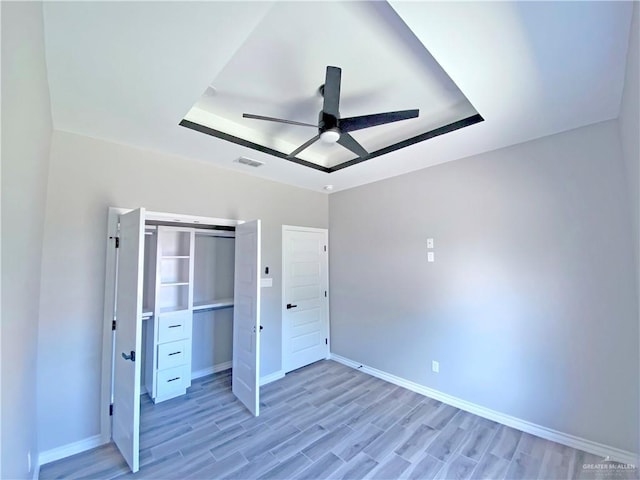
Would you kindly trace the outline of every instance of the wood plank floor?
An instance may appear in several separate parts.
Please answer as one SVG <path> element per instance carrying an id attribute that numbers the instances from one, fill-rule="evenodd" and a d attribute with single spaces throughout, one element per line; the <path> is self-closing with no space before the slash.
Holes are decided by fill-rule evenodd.
<path id="1" fill-rule="evenodd" d="M 594 470 L 583 466 L 602 463 L 602 458 L 548 441 L 484 419 L 331 361 L 322 361 L 291 373 L 283 379 L 261 388 L 261 415 L 254 419 L 230 392 L 230 370 L 196 380 L 185 396 L 155 405 L 144 395 L 141 410 L 141 470 L 132 475 L 112 443 L 41 467 L 40 479 L 71 478 L 108 479 L 129 477 L 155 479 L 429 479 L 562 479 L 613 480 L 638 478 L 638 470 Z"/>

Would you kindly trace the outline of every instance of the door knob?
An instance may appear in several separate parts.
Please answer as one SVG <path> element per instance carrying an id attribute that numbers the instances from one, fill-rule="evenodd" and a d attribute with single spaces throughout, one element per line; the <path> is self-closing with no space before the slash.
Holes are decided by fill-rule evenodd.
<path id="1" fill-rule="evenodd" d="M 129 355 L 125 354 L 124 352 L 121 354 L 123 359 L 128 360 L 132 360 L 130 361 L 135 362 L 135 351 L 131 351 Z"/>
<path id="2" fill-rule="evenodd" d="M 291 304 L 290 303 L 286 305 L 286 308 L 289 309 L 297 307 L 297 305 Z"/>

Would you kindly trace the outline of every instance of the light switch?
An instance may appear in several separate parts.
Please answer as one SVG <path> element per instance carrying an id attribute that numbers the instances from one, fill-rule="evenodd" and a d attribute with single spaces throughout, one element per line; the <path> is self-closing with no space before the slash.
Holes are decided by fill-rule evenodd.
<path id="1" fill-rule="evenodd" d="M 435 255 L 433 251 L 429 251 L 427 254 L 427 261 L 430 262 L 434 262 L 435 260 Z"/>
<path id="2" fill-rule="evenodd" d="M 260 281 L 260 287 L 272 287 L 273 281 L 273 279 L 271 278 L 261 278 Z"/>
<path id="3" fill-rule="evenodd" d="M 434 239 L 432 238 L 428 238 L 427 241 L 427 248 L 434 248 Z"/>

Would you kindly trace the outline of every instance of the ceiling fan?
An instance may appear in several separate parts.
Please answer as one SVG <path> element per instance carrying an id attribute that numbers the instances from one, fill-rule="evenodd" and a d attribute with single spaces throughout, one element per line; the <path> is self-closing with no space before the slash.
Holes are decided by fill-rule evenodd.
<path id="1" fill-rule="evenodd" d="M 369 154 L 348 132 L 399 121 L 419 117 L 419 109 L 389 112 L 345 118 L 340 118 L 339 109 L 341 78 L 341 68 L 327 65 L 325 83 L 320 88 L 320 92 L 324 98 L 323 107 L 319 114 L 318 125 L 246 113 L 242 114 L 244 118 L 269 121 L 293 125 L 313 127 L 318 129 L 318 134 L 297 148 L 288 155 L 291 159 L 320 139 L 327 143 L 338 143 L 363 159 Z"/>

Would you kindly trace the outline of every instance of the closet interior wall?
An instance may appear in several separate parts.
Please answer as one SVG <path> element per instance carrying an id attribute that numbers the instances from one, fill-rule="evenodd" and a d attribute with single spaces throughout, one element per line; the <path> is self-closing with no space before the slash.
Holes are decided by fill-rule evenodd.
<path id="1" fill-rule="evenodd" d="M 194 305 L 202 305 L 233 302 L 234 282 L 235 238 L 215 236 L 213 234 L 196 232 L 195 238 L 194 291 Z M 194 310 L 192 338 L 192 379 L 231 368 L 233 336 L 233 307 L 224 307 L 212 309 Z"/>

